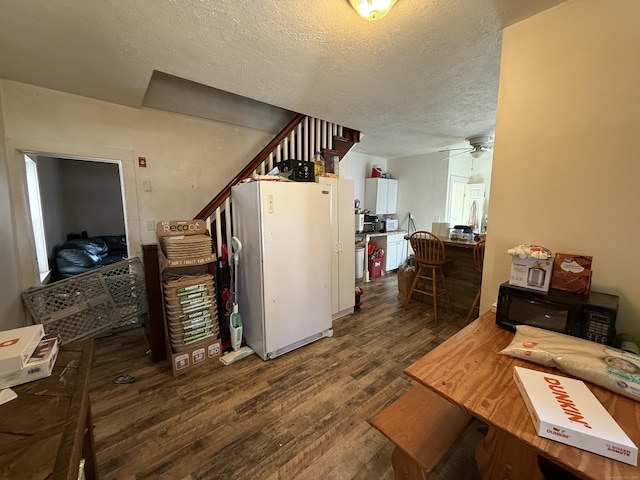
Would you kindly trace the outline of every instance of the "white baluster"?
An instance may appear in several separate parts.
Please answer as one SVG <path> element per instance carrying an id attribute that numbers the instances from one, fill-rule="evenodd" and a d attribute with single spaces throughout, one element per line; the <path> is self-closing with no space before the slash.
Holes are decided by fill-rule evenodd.
<path id="1" fill-rule="evenodd" d="M 322 150 L 321 137 L 321 132 L 322 128 L 321 125 L 321 121 L 320 119 L 316 119 L 316 129 L 315 146 L 314 151 Z"/>
<path id="2" fill-rule="evenodd" d="M 216 242 L 217 254 L 219 260 L 220 258 L 220 254 L 222 251 L 222 244 L 221 213 L 220 206 L 214 212 L 215 217 L 216 235 Z"/>
<path id="3" fill-rule="evenodd" d="M 231 221 L 231 208 L 230 210 L 231 201 L 230 196 L 225 199 L 224 206 L 225 215 L 226 235 L 226 243 L 229 256 L 231 252 L 231 238 L 233 235 Z"/>
<path id="4" fill-rule="evenodd" d="M 327 122 L 325 121 L 321 121 L 322 128 L 321 133 L 321 140 L 322 150 L 328 149 L 327 148 L 327 144 L 328 146 L 327 139 Z"/>
<path id="5" fill-rule="evenodd" d="M 303 159 L 302 152 L 302 123 L 299 123 L 297 127 L 296 128 L 296 159 Z"/>

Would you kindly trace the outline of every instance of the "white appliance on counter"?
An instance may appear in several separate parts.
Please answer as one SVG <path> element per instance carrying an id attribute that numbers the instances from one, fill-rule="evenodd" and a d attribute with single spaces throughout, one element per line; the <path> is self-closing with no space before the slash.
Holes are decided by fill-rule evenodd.
<path id="1" fill-rule="evenodd" d="M 399 227 L 399 223 L 398 219 L 389 218 L 384 220 L 385 224 L 385 232 L 393 232 L 397 231 Z"/>
<path id="2" fill-rule="evenodd" d="M 355 232 L 363 232 L 364 230 L 364 220 L 365 214 L 361 213 L 356 213 L 355 216 L 355 221 L 354 226 L 355 228 Z"/>
<path id="3" fill-rule="evenodd" d="M 234 235 L 242 241 L 243 253 L 238 266 L 238 301 L 246 343 L 264 360 L 271 359 L 321 338 L 332 336 L 331 291 L 331 239 L 330 216 L 330 187 L 316 183 L 259 181 L 232 186 L 232 202 Z"/>

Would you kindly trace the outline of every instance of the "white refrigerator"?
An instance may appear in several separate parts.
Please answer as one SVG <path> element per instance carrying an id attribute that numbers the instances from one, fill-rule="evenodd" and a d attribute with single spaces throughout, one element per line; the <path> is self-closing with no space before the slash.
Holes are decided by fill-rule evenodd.
<path id="1" fill-rule="evenodd" d="M 263 360 L 271 359 L 319 339 L 333 334 L 331 308 L 331 265 L 330 190 L 329 186 L 306 182 L 287 182 L 259 181 L 240 184 L 232 187 L 233 234 L 242 242 L 242 248 L 239 253 L 237 294 L 239 311 L 243 324 L 243 333 L 247 343 Z"/>

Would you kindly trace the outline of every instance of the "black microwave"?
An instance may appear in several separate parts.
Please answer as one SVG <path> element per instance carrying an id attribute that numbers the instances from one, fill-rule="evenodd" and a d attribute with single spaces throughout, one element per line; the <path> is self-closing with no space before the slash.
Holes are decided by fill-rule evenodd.
<path id="1" fill-rule="evenodd" d="M 496 316 L 496 322 L 499 327 L 513 331 L 517 325 L 525 324 L 590 340 L 599 343 L 613 346 L 616 334 L 615 327 L 619 297 L 614 295 L 591 291 L 588 295 L 583 295 L 552 289 L 545 293 L 511 285 L 507 282 L 502 284 L 499 289 Z"/>

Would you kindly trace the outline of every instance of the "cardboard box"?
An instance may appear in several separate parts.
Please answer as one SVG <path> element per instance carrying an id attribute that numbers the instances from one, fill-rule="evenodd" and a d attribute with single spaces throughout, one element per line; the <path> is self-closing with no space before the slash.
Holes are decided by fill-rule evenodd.
<path id="1" fill-rule="evenodd" d="M 29 359 L 44 335 L 43 324 L 29 326 L 5 331 L 0 331 L 0 375 L 12 373 L 21 371 Z"/>
<path id="2" fill-rule="evenodd" d="M 591 272 L 592 260 L 591 256 L 563 253 L 556 253 L 554 260 L 553 272 L 551 284 L 551 288 L 587 295 L 590 290 L 592 270 Z"/>
<path id="3" fill-rule="evenodd" d="M 41 340 L 36 346 L 36 348 L 23 368 L 13 372 L 0 375 L 0 389 L 11 387 L 47 377 L 51 375 L 59 352 L 59 339 L 56 337 L 48 337 Z"/>
<path id="4" fill-rule="evenodd" d="M 208 363 L 219 358 L 222 354 L 221 343 L 221 339 L 216 338 L 212 339 L 207 339 L 197 343 L 187 349 L 176 353 L 172 353 L 170 358 L 172 371 L 174 376 L 180 375 L 197 367 Z"/>
<path id="5" fill-rule="evenodd" d="M 524 400 L 539 436 L 553 440 L 632 465 L 637 465 L 637 448 L 589 389 L 583 381 L 519 367 L 514 367 L 514 380 Z"/>
<path id="6" fill-rule="evenodd" d="M 521 258 L 517 256 L 512 256 L 511 271 L 510 273 L 509 284 L 543 292 L 548 292 L 551 281 L 553 265 L 553 261 L 550 259 L 543 260 L 532 257 Z"/>
<path id="7" fill-rule="evenodd" d="M 196 220 L 172 221 L 161 221 L 156 224 L 156 233 L 158 237 L 173 237 L 178 238 L 183 236 L 196 235 L 203 235 L 210 236 L 206 228 L 206 223 L 202 220 Z M 160 242 L 160 248 L 159 248 L 161 267 L 168 268 L 199 266 L 204 265 L 216 261 L 216 256 L 214 252 L 209 252 L 187 258 L 173 259 L 167 258 Z"/>

